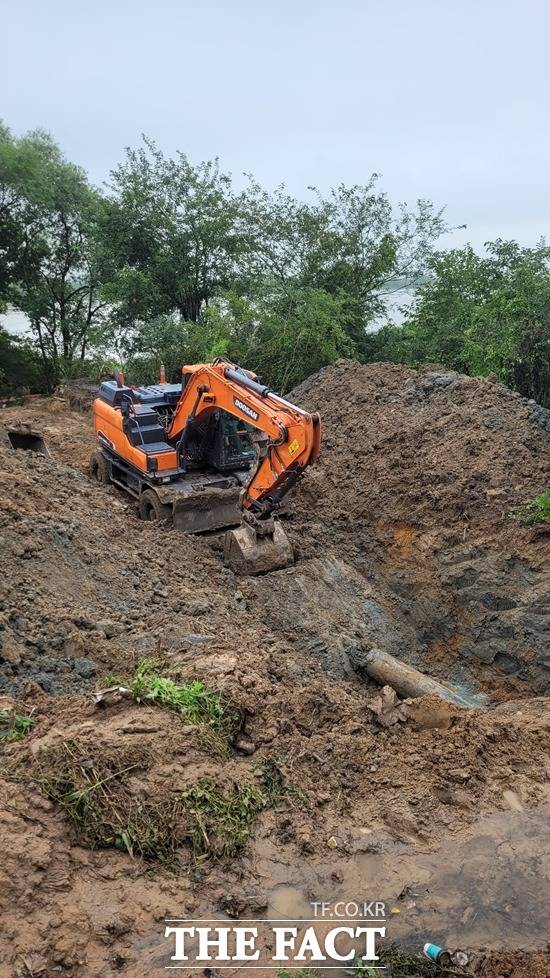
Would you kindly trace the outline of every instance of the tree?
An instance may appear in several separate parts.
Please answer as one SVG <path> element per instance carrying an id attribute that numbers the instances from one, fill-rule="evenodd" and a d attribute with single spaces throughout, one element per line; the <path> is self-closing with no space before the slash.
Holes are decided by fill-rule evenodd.
<path id="1" fill-rule="evenodd" d="M 40 258 L 40 252 L 27 228 L 31 217 L 31 203 L 28 192 L 35 186 L 37 175 L 46 157 L 51 155 L 52 146 L 42 133 L 31 134 L 18 140 L 13 139 L 8 129 L 0 123 L 0 302 L 5 308 L 10 298 L 10 289 L 25 276 L 35 270 Z"/>
<path id="2" fill-rule="evenodd" d="M 2 251 L 4 296 L 12 305 L 26 314 L 40 351 L 45 371 L 51 384 L 55 383 L 65 366 L 77 358 L 84 359 L 90 343 L 101 328 L 106 303 L 99 298 L 101 279 L 101 256 L 96 243 L 95 233 L 99 196 L 90 187 L 82 170 L 66 160 L 48 135 L 38 132 L 15 140 L 4 128 L 0 140 L 0 196 L 8 216 L 8 227 Z"/>
<path id="3" fill-rule="evenodd" d="M 102 235 L 105 249 L 116 267 L 107 295 L 119 304 L 118 322 L 133 330 L 146 320 L 175 312 L 185 321 L 198 322 L 203 308 L 215 295 L 232 285 L 240 243 L 235 225 L 236 204 L 232 195 L 230 178 L 221 172 L 217 161 L 192 165 L 181 152 L 173 160 L 165 158 L 152 142 L 146 139 L 144 147 L 138 150 L 127 150 L 125 162 L 112 172 L 111 193 L 102 217 Z"/>
<path id="4" fill-rule="evenodd" d="M 268 299 L 260 298 L 252 302 L 233 293 L 226 296 L 223 303 L 214 305 L 208 310 L 208 323 L 210 330 L 210 344 L 206 354 L 224 356 L 245 364 L 259 374 L 264 382 L 284 394 L 310 374 L 340 357 L 353 355 L 353 345 L 347 334 L 345 303 L 321 290 L 286 287 L 276 296 L 270 295 Z"/>
<path id="5" fill-rule="evenodd" d="M 310 289 L 314 295 L 320 290 L 342 303 L 346 310 L 346 328 L 359 356 L 367 347 L 367 330 L 370 324 L 385 311 L 388 295 L 401 287 L 414 285 L 424 273 L 435 240 L 445 229 L 442 215 L 429 202 L 420 200 L 413 211 L 401 204 L 395 212 L 385 194 L 376 190 L 377 175 L 373 175 L 367 184 L 348 187 L 340 185 L 325 198 L 313 187 L 313 203 L 298 202 L 279 187 L 273 194 L 266 193 L 252 178 L 240 201 L 243 236 L 247 246 L 245 288 L 253 291 L 259 281 L 263 292 L 272 283 L 275 290 L 287 287 Z"/>
<path id="6" fill-rule="evenodd" d="M 543 243 L 534 248 L 522 248 L 515 242 L 506 242 L 499 239 L 486 245 L 486 256 L 478 256 L 470 246 L 436 254 L 428 261 L 428 281 L 419 288 L 416 301 L 402 328 L 386 328 L 371 338 L 370 358 L 407 362 L 416 366 L 426 362 L 441 362 L 452 368 L 471 374 L 496 373 L 503 382 L 546 405 L 550 404 L 550 249 Z"/>
<path id="7" fill-rule="evenodd" d="M 312 372 L 342 356 L 353 355 L 353 345 L 346 333 L 343 303 L 320 290 L 286 291 L 279 296 L 278 301 L 257 299 L 253 301 L 232 291 L 210 303 L 197 323 L 170 316 L 158 317 L 145 325 L 135 334 L 125 366 L 133 381 L 143 382 L 158 375 L 161 363 L 166 366 L 169 374 L 174 381 L 178 379 L 179 369 L 184 363 L 207 362 L 219 356 L 243 364 L 260 374 L 263 381 L 282 393 L 286 392 Z"/>
<path id="8" fill-rule="evenodd" d="M 11 336 L 4 328 L 0 327 L 0 396 L 10 396 L 31 391 L 43 391 L 43 379 L 41 375 L 40 362 L 36 352 L 29 347 L 21 338 Z"/>
<path id="9" fill-rule="evenodd" d="M 470 326 L 466 331 L 466 348 L 471 373 L 495 372 L 504 382 L 546 406 L 550 406 L 550 248 L 543 244 L 535 248 L 521 248 L 517 243 L 498 240 L 488 246 L 493 284 L 492 290 L 483 302 L 478 304 Z"/>

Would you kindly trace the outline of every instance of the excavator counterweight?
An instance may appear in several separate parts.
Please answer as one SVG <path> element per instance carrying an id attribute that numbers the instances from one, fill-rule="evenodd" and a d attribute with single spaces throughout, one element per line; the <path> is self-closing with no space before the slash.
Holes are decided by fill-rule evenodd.
<path id="1" fill-rule="evenodd" d="M 92 457 L 91 472 L 100 482 L 117 484 L 136 497 L 142 519 L 171 521 L 174 527 L 190 534 L 227 529 L 223 560 L 239 574 L 259 574 L 288 566 L 294 561 L 292 548 L 280 523 L 274 517 L 285 495 L 318 457 L 320 446 L 320 420 L 317 414 L 309 413 L 282 398 L 260 383 L 256 375 L 220 359 L 212 363 L 182 367 L 182 384 L 168 384 L 161 369 L 161 382 L 147 387 L 130 387 L 119 374 L 115 381 L 103 382 L 93 406 L 93 420 L 99 447 Z"/>

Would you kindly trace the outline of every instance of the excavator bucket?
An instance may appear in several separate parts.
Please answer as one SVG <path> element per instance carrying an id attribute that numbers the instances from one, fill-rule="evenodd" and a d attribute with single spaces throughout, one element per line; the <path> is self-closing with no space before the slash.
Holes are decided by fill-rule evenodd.
<path id="1" fill-rule="evenodd" d="M 294 554 L 290 543 L 280 523 L 270 519 L 268 528 L 259 530 L 245 521 L 238 529 L 228 531 L 225 536 L 224 551 L 224 564 L 241 576 L 254 576 L 285 568 L 294 564 Z"/>
<path id="2" fill-rule="evenodd" d="M 239 525 L 241 518 L 241 513 L 239 505 L 240 487 L 234 487 L 229 489 L 209 488 L 184 494 L 179 494 L 174 501 L 173 510 L 173 524 L 175 529 L 192 534 L 223 529 Z"/>

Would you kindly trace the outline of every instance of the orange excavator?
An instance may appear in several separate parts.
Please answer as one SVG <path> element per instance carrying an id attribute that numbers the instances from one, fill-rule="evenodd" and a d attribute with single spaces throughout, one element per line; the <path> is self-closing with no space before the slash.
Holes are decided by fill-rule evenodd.
<path id="1" fill-rule="evenodd" d="M 100 483 L 115 483 L 137 498 L 142 519 L 171 521 L 175 528 L 191 534 L 230 528 L 224 538 L 224 562 L 240 574 L 258 574 L 288 566 L 294 562 L 292 547 L 275 514 L 287 492 L 318 457 L 320 448 L 320 419 L 318 413 L 308 413 L 274 393 L 251 372 L 219 358 L 212 363 L 182 367 L 182 383 L 167 383 L 163 367 L 158 385 L 129 387 L 120 373 L 115 380 L 103 382 L 93 405 L 93 421 L 99 445 L 90 462 L 90 472 Z"/>

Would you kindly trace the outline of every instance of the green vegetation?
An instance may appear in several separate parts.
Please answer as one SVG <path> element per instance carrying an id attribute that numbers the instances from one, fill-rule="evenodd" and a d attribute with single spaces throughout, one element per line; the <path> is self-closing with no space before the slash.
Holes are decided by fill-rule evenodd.
<path id="1" fill-rule="evenodd" d="M 214 741 L 223 751 L 227 751 L 239 727 L 239 719 L 238 712 L 222 701 L 219 694 L 207 688 L 201 681 L 195 680 L 185 684 L 179 684 L 159 672 L 159 664 L 153 660 L 144 659 L 139 662 L 129 685 L 137 701 L 156 705 L 165 709 L 173 710 L 190 723 L 208 731 Z"/>
<path id="2" fill-rule="evenodd" d="M 371 336 L 369 358 L 417 365 L 439 362 L 451 368 L 473 375 L 495 374 L 504 383 L 550 408 L 550 248 L 543 244 L 533 248 L 521 248 L 517 243 L 498 240 L 486 245 L 487 255 L 481 258 L 469 247 L 434 254 L 427 260 L 427 282 L 419 287 L 415 303 L 402 327 L 388 327 Z"/>
<path id="3" fill-rule="evenodd" d="M 392 944 L 379 946 L 377 950 L 379 957 L 378 966 L 386 969 L 383 973 L 389 978 L 435 978 L 435 976 L 443 973 L 440 968 L 422 955 L 402 949 Z M 377 978 L 381 973 L 380 971 L 368 966 L 367 962 L 359 960 L 355 962 L 354 973 L 354 978 Z"/>
<path id="4" fill-rule="evenodd" d="M 188 837 L 195 855 L 200 856 L 206 855 L 233 856 L 245 846 L 251 834 L 253 824 L 258 814 L 271 803 L 267 792 L 253 786 L 235 786 L 227 796 L 210 779 L 203 779 L 181 794 L 182 807 L 188 824 Z"/>
<path id="5" fill-rule="evenodd" d="M 529 501 L 512 509 L 510 515 L 525 525 L 534 525 L 539 523 L 550 522 L 550 491 L 544 491 L 540 495 Z"/>
<path id="6" fill-rule="evenodd" d="M 420 281 L 434 242 L 445 227 L 440 213 L 424 200 L 410 209 L 392 206 L 373 176 L 364 186 L 338 187 L 325 195 L 310 189 L 308 202 L 298 201 L 280 188 L 269 194 L 252 179 L 240 193 L 215 161 L 192 164 L 181 152 L 167 159 L 150 140 L 127 152 L 121 164 L 113 170 L 106 194 L 92 188 L 82 170 L 66 160 L 49 135 L 38 131 L 18 138 L 0 126 L 0 302 L 27 314 L 32 334 L 28 349 L 38 356 L 43 384 L 50 387 L 74 372 L 87 373 L 90 358 L 97 366 L 114 355 L 134 380 L 154 379 L 161 360 L 176 377 L 181 364 L 225 355 L 263 373 L 265 381 L 284 392 L 310 372 L 342 355 L 364 356 L 366 329 L 385 309 L 384 283 L 391 277 L 405 277 L 408 283 Z M 28 387 L 37 384 L 29 372 Z"/>
<path id="7" fill-rule="evenodd" d="M 100 678 L 98 685 L 100 689 L 105 689 L 116 686 L 124 686 L 126 681 L 120 675 L 109 672 Z"/>
<path id="8" fill-rule="evenodd" d="M 136 797 L 128 785 L 127 775 L 149 767 L 151 760 L 143 750 L 124 748 L 111 752 L 104 748 L 94 758 L 90 757 L 90 748 L 73 741 L 41 751 L 35 761 L 33 774 L 47 796 L 61 806 L 72 825 L 76 838 L 80 844 L 95 848 L 115 847 L 146 858 L 168 860 L 183 841 L 181 830 L 181 805 L 177 797 L 168 795 L 160 800 L 149 795 L 143 800 Z"/>
<path id="9" fill-rule="evenodd" d="M 155 380 L 161 361 L 175 380 L 181 365 L 224 356 L 257 371 L 265 382 L 284 393 L 315 370 L 343 356 L 366 361 L 384 360 L 415 365 L 437 362 L 473 375 L 496 374 L 501 381 L 545 405 L 550 406 L 550 250 L 543 242 L 531 249 L 501 239 L 487 244 L 484 256 L 467 247 L 443 252 L 433 251 L 445 226 L 441 212 L 422 199 L 411 208 L 393 206 L 373 175 L 364 185 L 336 187 L 324 195 L 311 187 L 304 202 L 279 189 L 268 193 L 252 177 L 239 193 L 216 161 L 193 164 L 181 152 L 169 159 L 147 138 L 139 148 L 127 150 L 105 193 L 91 187 L 83 170 L 66 160 L 51 137 L 40 130 L 17 138 L 0 124 L 0 310 L 9 306 L 27 315 L 32 339 L 22 342 L 0 334 L 0 394 L 44 390 L 75 374 L 97 377 L 121 365 L 133 383 Z M 389 303 L 402 289 L 416 296 L 401 327 L 391 323 Z"/>
<path id="10" fill-rule="evenodd" d="M 47 796 L 62 807 L 72 826 L 79 843 L 94 848 L 116 847 L 147 859 L 173 860 L 181 846 L 189 846 L 196 859 L 233 856 L 245 846 L 252 833 L 255 820 L 260 812 L 276 803 L 281 796 L 281 787 L 273 791 L 273 779 L 259 778 L 257 784 L 233 785 L 226 791 L 210 778 L 201 778 L 185 790 L 175 792 L 168 786 L 160 788 L 151 779 L 150 769 L 157 757 L 143 746 L 108 749 L 103 744 L 94 754 L 88 744 L 71 741 L 41 751 L 33 763 L 33 776 Z M 131 779 L 142 773 L 149 786 L 145 796 L 137 794 Z"/>
<path id="11" fill-rule="evenodd" d="M 16 396 L 31 392 L 44 393 L 47 389 L 42 370 L 40 358 L 37 352 L 19 338 L 11 335 L 0 326 L 0 394 L 4 396 Z"/>
<path id="12" fill-rule="evenodd" d="M 102 197 L 90 187 L 83 171 L 64 159 L 58 147 L 46 133 L 39 131 L 15 139 L 5 127 L 0 127 L 0 300 L 27 315 L 33 337 L 32 348 L 39 353 L 44 380 L 51 388 L 75 359 L 84 360 L 92 344 L 100 338 L 105 303 L 99 296 L 99 289 L 106 272 L 100 240 L 96 232 Z"/>
<path id="13" fill-rule="evenodd" d="M 31 730 L 34 720 L 32 714 L 18 713 L 12 710 L 6 709 L 0 709 L 0 743 L 12 742 L 20 740 Z"/>

